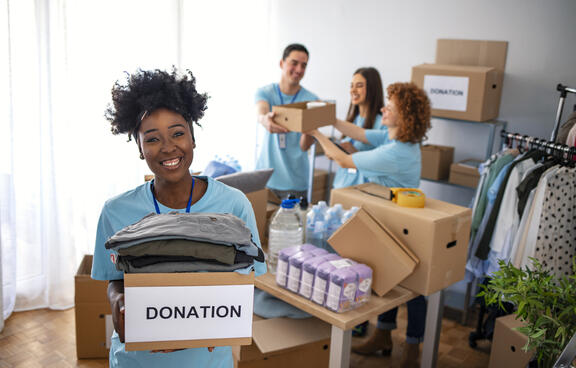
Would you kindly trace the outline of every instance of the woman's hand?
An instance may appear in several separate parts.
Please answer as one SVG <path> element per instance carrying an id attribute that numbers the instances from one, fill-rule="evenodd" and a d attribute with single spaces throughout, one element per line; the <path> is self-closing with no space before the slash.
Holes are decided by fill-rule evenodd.
<path id="1" fill-rule="evenodd" d="M 343 142 L 340 142 L 339 144 L 346 152 L 350 154 L 353 153 L 358 152 L 358 151 L 351 142 L 347 141 Z"/>
<path id="2" fill-rule="evenodd" d="M 124 280 L 114 280 L 109 282 L 108 289 L 108 296 L 110 303 L 112 312 L 112 316 L 114 327 L 118 335 L 121 342 L 124 343 L 125 341 L 125 320 L 124 315 L 125 311 L 124 302 Z"/>

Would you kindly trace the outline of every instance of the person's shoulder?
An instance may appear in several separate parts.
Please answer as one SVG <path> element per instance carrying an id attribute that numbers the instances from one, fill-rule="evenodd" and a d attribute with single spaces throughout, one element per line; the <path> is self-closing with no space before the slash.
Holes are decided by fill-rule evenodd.
<path id="1" fill-rule="evenodd" d="M 209 187 L 211 186 L 214 194 L 220 196 L 225 196 L 232 199 L 239 198 L 246 198 L 243 192 L 236 188 L 232 187 L 217 180 L 211 177 L 206 177 L 207 182 Z"/>
<path id="2" fill-rule="evenodd" d="M 117 195 L 108 199 L 105 203 L 104 208 L 107 210 L 123 209 L 132 204 L 136 203 L 144 196 L 149 184 L 145 183 L 125 192 Z"/>
<path id="3" fill-rule="evenodd" d="M 269 84 L 268 84 L 258 88 L 256 92 L 258 94 L 269 94 L 274 92 L 274 87 L 275 83 L 271 83 Z"/>
<path id="4" fill-rule="evenodd" d="M 306 99 L 307 100 L 318 100 L 319 98 L 316 94 L 312 92 L 303 86 L 301 86 L 301 90 L 302 98 Z"/>

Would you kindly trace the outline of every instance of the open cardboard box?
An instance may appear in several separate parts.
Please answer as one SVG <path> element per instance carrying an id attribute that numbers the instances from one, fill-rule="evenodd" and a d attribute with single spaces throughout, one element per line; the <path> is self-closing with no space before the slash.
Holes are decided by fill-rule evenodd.
<path id="1" fill-rule="evenodd" d="M 197 272 L 195 273 L 126 273 L 124 278 L 125 292 L 125 350 L 130 351 L 138 350 L 173 349 L 251 344 L 253 306 L 254 274 L 245 275 L 234 272 Z"/>
<path id="2" fill-rule="evenodd" d="M 331 326 L 317 318 L 297 319 L 284 318 L 260 319 L 254 315 L 253 330 L 253 344 L 246 346 L 236 346 L 232 347 L 235 363 L 235 368 L 260 368 L 267 367 L 282 368 L 305 367 L 328 367 Z"/>
<path id="3" fill-rule="evenodd" d="M 464 278 L 471 219 L 471 209 L 426 197 L 425 208 L 414 208 L 402 207 L 391 201 L 381 198 L 380 193 L 384 187 L 373 183 L 367 183 L 349 187 L 331 190 L 331 206 L 339 202 L 345 209 L 354 206 L 362 207 L 389 230 L 398 240 L 414 253 L 419 262 L 412 274 L 402 281 L 400 285 L 422 295 L 430 295 Z M 358 244 L 362 241 L 364 234 L 358 233 L 354 241 Z"/>
<path id="4" fill-rule="evenodd" d="M 107 281 L 93 280 L 91 277 L 92 255 L 85 255 L 82 260 L 75 276 L 75 314 L 76 336 L 76 349 L 78 358 L 104 358 L 108 357 L 108 351 L 113 328 L 110 306 L 107 295 Z"/>
<path id="5" fill-rule="evenodd" d="M 335 104 L 326 102 L 326 105 L 312 108 L 307 108 L 307 102 L 300 102 L 296 103 L 272 106 L 272 111 L 276 113 L 275 122 L 293 132 L 305 132 L 310 130 L 319 128 L 323 126 L 332 125 L 336 122 L 336 111 Z"/>
<path id="6" fill-rule="evenodd" d="M 328 239 L 328 243 L 343 257 L 350 258 L 358 262 L 363 263 L 371 267 L 373 271 L 372 284 L 372 289 L 377 295 L 382 296 L 392 289 L 413 272 L 418 262 L 417 257 L 395 236 L 365 208 L 362 208 L 344 224 Z"/>

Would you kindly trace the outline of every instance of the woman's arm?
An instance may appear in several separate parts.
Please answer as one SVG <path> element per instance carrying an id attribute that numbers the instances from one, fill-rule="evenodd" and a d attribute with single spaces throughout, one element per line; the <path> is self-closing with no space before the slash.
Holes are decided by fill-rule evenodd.
<path id="1" fill-rule="evenodd" d="M 365 129 L 354 124 L 349 122 L 337 119 L 337 120 L 334 126 L 337 129 L 345 135 L 355 140 L 365 143 L 369 143 L 366 137 Z"/>
<path id="2" fill-rule="evenodd" d="M 118 335 L 121 342 L 124 343 L 125 339 L 124 326 L 125 328 L 124 309 L 124 280 L 111 280 L 108 285 L 108 297 L 111 307 L 114 327 Z"/>
<path id="3" fill-rule="evenodd" d="M 300 147 L 302 151 L 307 151 L 311 146 L 314 142 L 314 137 L 311 136 L 311 135 L 304 133 L 301 135 L 300 142 Z"/>
<path id="4" fill-rule="evenodd" d="M 326 156 L 335 161 L 343 168 L 356 168 L 352 156 L 339 149 L 335 144 L 330 141 L 327 137 L 317 130 L 313 130 L 306 133 L 316 138 L 324 150 Z"/>

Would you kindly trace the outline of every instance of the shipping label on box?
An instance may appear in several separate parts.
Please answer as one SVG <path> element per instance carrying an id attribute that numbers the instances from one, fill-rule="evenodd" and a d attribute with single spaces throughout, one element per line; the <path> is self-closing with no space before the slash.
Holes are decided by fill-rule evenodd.
<path id="1" fill-rule="evenodd" d="M 458 111 L 467 111 L 467 105 L 469 82 L 469 77 L 465 76 L 452 76 L 430 75 L 425 75 L 424 78 L 423 88 L 428 95 L 433 109 L 440 109 Z"/>
<path id="2" fill-rule="evenodd" d="M 389 200 L 379 198 L 377 193 L 381 191 L 382 186 L 372 183 L 368 183 L 359 185 L 331 190 L 330 205 L 341 203 L 345 209 L 354 206 L 364 207 L 402 243 L 406 245 L 415 255 L 420 262 L 413 271 L 400 285 L 422 295 L 429 295 L 463 279 L 464 275 L 471 221 L 471 209 L 426 197 L 426 204 L 424 208 L 412 208 L 400 206 Z"/>
<path id="3" fill-rule="evenodd" d="M 187 348 L 251 344 L 252 329 L 254 274 L 244 275 L 233 272 L 205 272 L 203 273 L 138 274 L 125 274 L 125 330 L 126 350 L 142 350 Z"/>

